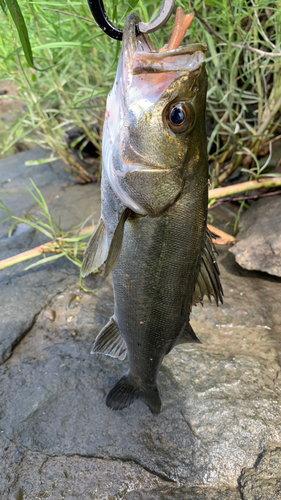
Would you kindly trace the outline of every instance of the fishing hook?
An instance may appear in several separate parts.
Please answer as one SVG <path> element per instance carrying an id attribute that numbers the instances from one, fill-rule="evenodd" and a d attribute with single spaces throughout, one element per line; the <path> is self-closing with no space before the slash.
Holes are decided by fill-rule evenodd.
<path id="1" fill-rule="evenodd" d="M 120 28 L 116 27 L 109 19 L 105 11 L 104 6 L 102 0 L 88 0 L 88 3 L 93 16 L 97 23 L 104 32 L 109 36 L 117 40 L 122 40 L 123 32 Z M 140 22 L 136 27 L 136 36 L 140 35 L 140 33 L 144 33 L 148 34 L 156 31 L 166 23 L 170 17 L 174 8 L 176 0 L 163 0 L 162 6 L 159 13 L 152 21 L 148 23 Z"/>

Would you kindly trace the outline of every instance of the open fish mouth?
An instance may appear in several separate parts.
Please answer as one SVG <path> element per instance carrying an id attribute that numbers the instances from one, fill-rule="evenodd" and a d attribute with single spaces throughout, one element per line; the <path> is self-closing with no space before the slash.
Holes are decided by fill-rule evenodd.
<path id="1" fill-rule="evenodd" d="M 168 51 L 164 53 L 158 52 L 152 52 L 148 53 L 137 51 L 133 57 L 132 72 L 135 75 L 143 73 L 157 73 L 181 71 L 193 71 L 199 68 L 204 62 L 204 54 L 207 49 L 205 45 L 201 44 L 191 44 L 184 47 Z"/>
<path id="2" fill-rule="evenodd" d="M 149 73 L 156 73 L 174 71 L 194 71 L 204 63 L 204 54 L 208 48 L 205 44 L 197 43 L 191 44 L 184 46 L 180 46 L 187 30 L 194 18 L 194 14 L 185 14 L 180 6 L 177 10 L 174 29 L 168 44 L 156 51 L 156 49 L 147 35 L 141 35 L 137 40 L 134 36 L 134 32 L 132 32 L 133 37 L 129 37 L 124 41 L 127 46 L 127 50 L 132 59 L 131 64 L 131 68 L 132 74 Z"/>

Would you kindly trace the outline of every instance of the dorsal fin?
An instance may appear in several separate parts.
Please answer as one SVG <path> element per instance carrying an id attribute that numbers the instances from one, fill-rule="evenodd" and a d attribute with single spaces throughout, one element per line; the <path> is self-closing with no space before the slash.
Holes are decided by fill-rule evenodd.
<path id="1" fill-rule="evenodd" d="M 213 296 L 217 305 L 219 304 L 219 302 L 223 303 L 223 291 L 219 277 L 220 273 L 216 260 L 215 256 L 216 250 L 212 241 L 212 236 L 209 230 L 207 229 L 205 245 L 203 250 L 201 266 L 193 297 L 193 306 L 199 302 L 203 303 L 202 302 L 205 294 L 211 302 L 211 296 Z"/>
<path id="2" fill-rule="evenodd" d="M 113 316 L 109 321 L 99 333 L 96 339 L 91 353 L 99 353 L 103 354 L 123 360 L 126 358 L 126 354 L 127 348 L 126 344 L 124 340 L 121 336 Z"/>

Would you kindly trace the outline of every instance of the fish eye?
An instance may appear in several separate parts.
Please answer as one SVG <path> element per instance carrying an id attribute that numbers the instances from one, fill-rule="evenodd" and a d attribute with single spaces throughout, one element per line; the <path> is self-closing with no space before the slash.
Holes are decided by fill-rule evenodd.
<path id="1" fill-rule="evenodd" d="M 194 123 L 194 112 L 193 107 L 190 103 L 182 102 L 178 102 L 169 105 L 166 110 L 165 116 L 166 122 L 169 127 L 172 131 L 176 133 L 180 133 L 184 132 L 188 129 L 192 130 Z"/>

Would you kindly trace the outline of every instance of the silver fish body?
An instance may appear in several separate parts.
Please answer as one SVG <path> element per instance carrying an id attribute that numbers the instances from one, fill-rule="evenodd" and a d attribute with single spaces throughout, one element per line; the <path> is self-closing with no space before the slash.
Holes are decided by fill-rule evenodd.
<path id="1" fill-rule="evenodd" d="M 223 298 L 211 238 L 207 228 L 208 182 L 208 164 L 205 125 L 205 109 L 207 82 L 204 59 L 205 48 L 199 44 L 178 49 L 163 56 L 154 51 L 147 36 L 142 36 L 138 42 L 135 38 L 135 25 L 138 20 L 132 15 L 127 18 L 124 30 L 122 55 L 113 89 L 108 101 L 103 141 L 102 210 L 100 222 L 86 251 L 82 271 L 84 275 L 107 259 L 105 274 L 112 269 L 114 292 L 114 315 L 96 339 L 93 350 L 123 359 L 127 352 L 129 359 L 129 371 L 108 394 L 106 402 L 111 409 L 122 409 L 138 398 L 144 401 L 154 413 L 159 413 L 161 404 L 156 381 L 158 372 L 164 357 L 175 345 L 185 342 L 199 342 L 189 323 L 191 306 L 206 296 L 213 295 L 217 302 Z"/>

